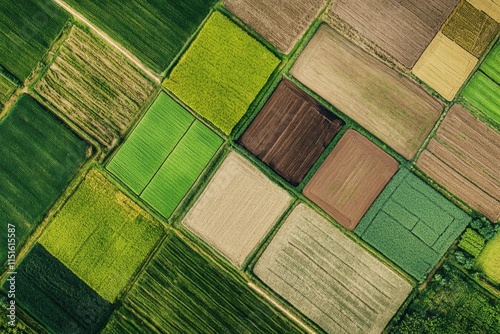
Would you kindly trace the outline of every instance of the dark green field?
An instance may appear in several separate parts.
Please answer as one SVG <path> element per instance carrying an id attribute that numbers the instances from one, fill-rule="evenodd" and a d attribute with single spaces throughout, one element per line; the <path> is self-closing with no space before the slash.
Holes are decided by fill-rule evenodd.
<path id="1" fill-rule="evenodd" d="M 53 203 L 61 194 L 75 173 L 76 169 L 85 161 L 88 146 L 65 127 L 28 95 L 23 95 L 0 124 L 0 228 L 5 232 L 9 223 L 16 226 L 17 249 L 33 229 L 37 225 Z M 7 245 L 7 236 L 3 231 L 0 238 L 2 245 Z M 0 254 L 0 262 L 4 262 L 6 258 L 6 251 L 2 250 Z"/>

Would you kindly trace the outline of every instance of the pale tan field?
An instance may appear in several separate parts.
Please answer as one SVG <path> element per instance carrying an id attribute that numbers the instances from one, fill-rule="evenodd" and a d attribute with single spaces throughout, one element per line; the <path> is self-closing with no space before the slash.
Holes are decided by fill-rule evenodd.
<path id="1" fill-rule="evenodd" d="M 500 22 L 500 0 L 466 0 L 470 3 L 476 7 L 477 9 L 481 10 L 498 22 Z"/>
<path id="2" fill-rule="evenodd" d="M 426 50 L 424 52 L 414 67 L 412 71 L 415 75 L 435 90 L 448 101 L 452 101 L 458 91 L 467 79 L 476 65 L 478 60 L 472 55 L 454 42 L 441 33 L 438 33 Z"/>
<path id="3" fill-rule="evenodd" d="M 304 204 L 300 204 L 292 212 L 258 261 L 254 269 L 255 274 L 269 286 L 305 315 L 322 327 L 328 333 L 345 333 L 354 334 L 381 333 L 413 288 L 409 283 L 363 248 L 347 237 L 324 218 Z"/>
<path id="4" fill-rule="evenodd" d="M 291 200 L 290 195 L 271 181 L 241 156 L 235 153 L 230 153 L 210 182 L 207 187 L 183 221 L 185 226 L 220 252 L 235 265 L 241 268 L 247 258 L 273 226 L 289 205 Z"/>

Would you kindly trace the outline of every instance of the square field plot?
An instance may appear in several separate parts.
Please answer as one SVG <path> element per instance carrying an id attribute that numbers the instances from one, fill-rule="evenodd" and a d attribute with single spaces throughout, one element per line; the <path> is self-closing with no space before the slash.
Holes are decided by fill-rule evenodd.
<path id="1" fill-rule="evenodd" d="M 361 34 L 377 44 L 405 66 L 411 68 L 439 30 L 460 0 L 410 0 L 406 1 L 392 0 L 338 0 L 332 2 L 331 11 L 345 21 Z"/>
<path id="2" fill-rule="evenodd" d="M 234 264 L 241 268 L 247 258 L 274 225 L 290 204 L 291 198 L 289 194 L 271 181 L 242 157 L 232 152 L 228 156 L 216 173 L 205 190 L 183 221 L 184 225 L 220 252 Z"/>
<path id="3" fill-rule="evenodd" d="M 409 160 L 414 156 L 437 121 L 443 108 L 440 102 L 407 78 L 401 76 L 394 70 L 386 66 L 327 26 L 323 24 L 318 30 L 298 59 L 291 71 L 292 75 L 312 90 L 321 96 L 342 112 L 379 138 L 404 157 Z"/>
<path id="4" fill-rule="evenodd" d="M 0 121 L 0 226 L 5 232 L 0 234 L 1 245 L 7 245 L 7 224 L 15 225 L 18 251 L 55 201 L 62 193 L 90 152 L 90 148 L 73 133 L 28 95 L 22 95 L 6 116 Z M 0 251 L 0 262 L 4 263 L 7 258 L 7 246 Z"/>
<path id="5" fill-rule="evenodd" d="M 24 258 L 18 266 L 15 284 L 16 305 L 20 304 L 29 314 L 43 324 L 52 333 L 66 333 L 83 334 L 94 333 L 104 326 L 113 309 L 113 305 L 101 297 L 45 249 L 40 244 L 36 244 Z M 3 284 L 3 291 L 9 291 L 11 282 L 7 280 Z"/>
<path id="6" fill-rule="evenodd" d="M 270 287 L 305 315 L 322 327 L 328 333 L 364 334 L 369 333 L 381 333 L 413 288 L 409 283 L 363 248 L 345 235 L 324 218 L 304 204 L 300 204 L 292 212 L 258 261 L 254 269 L 255 274 Z"/>
<path id="7" fill-rule="evenodd" d="M 279 51 L 283 53 L 289 53 L 319 13 L 326 1 L 324 0 L 314 0 L 305 2 L 300 0 L 290 0 L 286 1 L 274 0 L 270 1 L 264 0 L 225 0 L 224 3 L 227 8 L 271 43 L 276 46 Z"/>
<path id="8" fill-rule="evenodd" d="M 222 14 L 218 12 L 214 12 L 198 35 L 163 85 L 189 106 L 225 133 L 230 134 L 232 129 L 246 112 L 252 102 L 265 84 L 280 61 L 271 52 Z"/>
<path id="9" fill-rule="evenodd" d="M 320 104 L 290 81 L 283 79 L 260 112 L 239 140 L 241 144 L 289 182 L 294 185 L 298 185 L 334 137 L 340 130 L 344 122 L 336 117 Z"/>
<path id="10" fill-rule="evenodd" d="M 222 139 L 214 133 L 165 93 L 161 93 L 107 166 L 108 170 L 115 174 L 118 178 L 156 210 L 168 218 L 198 178 L 222 143 Z"/>
<path id="11" fill-rule="evenodd" d="M 324 210 L 342 225 L 348 229 L 353 230 L 375 199 L 398 169 L 398 162 L 362 135 L 353 130 L 348 130 L 323 163 L 303 190 L 304 195 L 310 199 Z"/>
<path id="12" fill-rule="evenodd" d="M 447 100 L 451 101 L 474 69 L 479 60 L 440 32 L 439 32 L 422 55 L 413 69 L 413 73 Z"/>
<path id="13" fill-rule="evenodd" d="M 454 105 L 449 111 L 445 119 L 439 128 L 435 136 L 429 143 L 426 149 L 421 155 L 417 162 L 417 166 L 429 176 L 472 207 L 493 221 L 499 221 L 500 215 L 500 134 L 496 131 L 474 117 L 466 110 L 458 105 Z"/>
<path id="14" fill-rule="evenodd" d="M 470 221 L 470 217 L 419 178 L 403 168 L 396 175 L 380 195 L 355 229 L 355 233 L 378 250 L 419 281 L 423 281 L 454 241 L 463 231 Z"/>
<path id="15" fill-rule="evenodd" d="M 123 194 L 102 175 L 95 170 L 91 170 L 77 189 L 44 232 L 39 241 L 45 248 L 101 296 L 112 303 L 127 284 L 151 250 L 160 238 L 163 232 L 162 228 L 156 223 L 130 199 Z"/>

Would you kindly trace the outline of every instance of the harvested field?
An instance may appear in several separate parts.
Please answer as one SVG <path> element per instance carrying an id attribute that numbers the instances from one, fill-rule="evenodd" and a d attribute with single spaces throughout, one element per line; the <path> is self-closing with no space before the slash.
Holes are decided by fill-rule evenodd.
<path id="1" fill-rule="evenodd" d="M 310 199 L 324 210 L 338 222 L 349 230 L 353 230 L 375 199 L 398 169 L 398 162 L 366 138 L 353 130 L 348 130 L 323 163 L 303 190 L 304 195 Z"/>
<path id="2" fill-rule="evenodd" d="M 477 9 L 467 1 L 463 0 L 458 6 L 456 10 L 441 30 L 443 34 L 476 57 L 479 58 L 497 34 L 499 26 L 497 22 L 490 17 L 485 13 Z"/>
<path id="3" fill-rule="evenodd" d="M 289 53 L 313 21 L 323 7 L 326 2 L 325 0 L 314 0 L 305 2 L 298 0 L 285 1 L 245 0 L 225 0 L 224 3 L 228 9 L 275 46 L 282 53 Z"/>
<path id="4" fill-rule="evenodd" d="M 477 108 L 486 115 L 496 122 L 500 124 L 500 85 L 495 82 L 482 71 L 477 71 L 464 89 L 462 94 L 465 100 Z"/>
<path id="5" fill-rule="evenodd" d="M 431 0 L 427 1 L 411 0 L 407 1 L 387 0 L 373 0 L 369 1 L 351 0 L 337 0 L 332 2 L 331 11 L 357 30 L 361 34 L 377 44 L 408 68 L 412 68 L 415 63 L 456 6 L 460 0 Z"/>
<path id="6" fill-rule="evenodd" d="M 354 45 L 335 31 L 323 25 L 318 30 L 291 70 L 292 75 L 321 96 L 342 112 L 354 120 L 387 144 L 407 159 L 411 159 L 416 153 L 439 117 L 442 110 L 442 104 L 409 79 L 403 77 Z"/>
<path id="7" fill-rule="evenodd" d="M 89 147 L 50 113 L 37 103 L 34 99 L 27 95 L 22 95 L 0 123 L 0 226 L 5 232 L 9 223 L 16 226 L 16 244 L 18 251 L 56 200 L 60 196 L 79 168 L 86 159 Z M 4 263 L 7 258 L 7 247 L 0 251 L 0 263 Z M 0 233 L 0 238 L 2 245 L 7 245 L 7 233 Z"/>
<path id="8" fill-rule="evenodd" d="M 500 1 L 498 0 L 466 0 L 470 3 L 480 10 L 481 10 L 498 22 L 500 22 Z"/>
<path id="9" fill-rule="evenodd" d="M 491 281 L 497 284 L 500 284 L 500 232 L 496 237 L 488 242 L 483 250 L 477 259 L 477 263 Z"/>
<path id="10" fill-rule="evenodd" d="M 47 228 L 39 240 L 41 244 L 102 297 L 113 303 L 163 234 L 163 228 L 154 221 L 130 199 L 122 193 L 101 174 L 92 169 Z"/>
<path id="11" fill-rule="evenodd" d="M 493 221 L 498 221 L 500 217 L 500 164 L 500 134 L 474 117 L 459 105 L 454 105 L 439 128 L 435 136 L 417 161 L 417 166 L 449 191 L 467 203 L 474 209 L 480 212 Z"/>
<path id="12" fill-rule="evenodd" d="M 164 87 L 171 91 L 180 99 L 200 115 L 205 118 L 228 135 L 245 113 L 280 61 L 271 52 L 222 14 L 218 12 L 214 12 L 167 79 L 163 83 Z"/>
<path id="13" fill-rule="evenodd" d="M 289 182 L 297 186 L 345 123 L 335 116 L 310 96 L 301 90 L 289 80 L 283 79 L 260 112 L 247 129 L 239 141 L 242 145 Z"/>
<path id="14" fill-rule="evenodd" d="M 412 289 L 410 284 L 363 248 L 343 234 L 329 222 L 304 204 L 300 204 L 292 212 L 258 261 L 254 269 L 255 274 L 269 286 L 305 315 L 322 327 L 327 333 L 381 333 L 389 321 L 404 301 Z"/>
<path id="15" fill-rule="evenodd" d="M 1 73 L 0 74 L 0 107 L 2 107 L 9 99 L 12 94 L 13 94 L 17 87 L 12 81 Z"/>
<path id="16" fill-rule="evenodd" d="M 439 32 L 413 68 L 413 73 L 447 100 L 451 101 L 467 79 L 477 64 L 478 59 L 441 33 Z"/>
<path id="17" fill-rule="evenodd" d="M 247 258 L 273 226 L 289 205 L 291 200 L 290 195 L 271 181 L 242 157 L 232 152 L 228 156 L 216 173 L 203 193 L 184 219 L 183 224 L 229 259 L 237 267 L 241 268 Z"/>
<path id="18" fill-rule="evenodd" d="M 69 333 L 80 334 L 94 333 L 104 326 L 105 322 L 113 310 L 113 305 L 103 299 L 94 291 L 40 245 L 36 244 L 18 266 L 15 284 L 15 299 L 29 314 L 39 321 L 52 333 Z M 10 283 L 4 280 L 3 290 L 8 292 Z"/>
<path id="19" fill-rule="evenodd" d="M 63 114 L 89 133 L 108 149 L 113 147 L 121 136 L 125 133 L 131 122 L 151 96 L 156 86 L 142 73 L 131 64 L 124 56 L 96 37 L 78 28 L 73 27 L 69 36 L 61 48 L 57 57 L 48 70 L 34 87 L 36 91 Z"/>
<path id="20" fill-rule="evenodd" d="M 460 235 L 471 220 L 469 216 L 423 181 L 406 169 L 401 169 L 394 177 L 373 204 L 355 229 L 355 233 L 419 281 L 423 281 L 445 253 L 456 238 Z"/>

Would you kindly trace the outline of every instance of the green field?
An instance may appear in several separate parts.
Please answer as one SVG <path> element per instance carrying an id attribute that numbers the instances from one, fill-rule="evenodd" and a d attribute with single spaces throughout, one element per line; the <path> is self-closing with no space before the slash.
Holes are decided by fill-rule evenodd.
<path id="1" fill-rule="evenodd" d="M 486 74 L 494 81 L 498 84 L 500 84 L 500 42 L 497 42 L 494 48 L 490 51 L 488 55 L 480 66 L 480 70 Z"/>
<path id="2" fill-rule="evenodd" d="M 95 24 L 110 36 L 128 49 L 153 70 L 159 73 L 165 70 L 200 24 L 208 13 L 210 8 L 216 1 L 212 0 L 186 0 L 182 1 L 170 0 L 134 0 L 125 2 L 117 0 L 93 1 L 68 0 L 64 1 L 78 11 Z"/>
<path id="3" fill-rule="evenodd" d="M 106 300 L 113 302 L 123 289 L 162 235 L 162 228 L 158 223 L 154 223 L 148 215 L 114 186 L 99 172 L 92 170 L 60 211 L 41 237 L 39 242 L 50 252 Z"/>
<path id="4" fill-rule="evenodd" d="M 179 203 L 195 182 L 222 143 L 222 139 L 190 114 L 165 93 L 161 93 L 146 114 L 108 165 L 107 168 L 131 189 L 165 217 L 169 217 Z"/>
<path id="5" fill-rule="evenodd" d="M 245 113 L 280 61 L 268 50 L 221 13 L 214 12 L 178 64 L 164 83 L 165 87 L 170 90 L 185 103 L 220 129 L 226 134 L 230 134 L 233 128 Z"/>
<path id="6" fill-rule="evenodd" d="M 477 263 L 487 276 L 496 284 L 500 284 L 500 233 L 498 233 L 496 237 L 488 242 L 483 250 L 477 259 Z"/>
<path id="7" fill-rule="evenodd" d="M 13 82 L 1 73 L 0 74 L 0 107 L 7 102 L 10 97 L 13 93 L 17 87 Z"/>
<path id="8" fill-rule="evenodd" d="M 301 332 L 298 327 L 262 300 L 238 277 L 233 277 L 216 264 L 196 251 L 184 240 L 172 233 L 168 237 L 133 287 L 122 304 L 113 315 L 103 333 L 189 333 L 294 333 Z"/>
<path id="9" fill-rule="evenodd" d="M 0 1 L 0 52 L 1 56 L 0 65 L 21 81 L 24 81 L 31 73 L 49 49 L 52 43 L 57 37 L 70 17 L 67 13 L 50 0 L 25 0 L 21 1 Z"/>
<path id="10" fill-rule="evenodd" d="M 485 245 L 485 239 L 477 232 L 471 228 L 467 228 L 464 233 L 461 237 L 459 242 L 458 247 L 465 251 L 474 257 L 477 257 L 481 252 Z"/>
<path id="11" fill-rule="evenodd" d="M 454 241 L 462 232 L 470 221 L 470 217 L 419 178 L 407 170 L 402 168 L 393 178 L 370 208 L 354 231 L 359 236 L 419 281 L 422 281 L 437 263 Z"/>
<path id="12" fill-rule="evenodd" d="M 17 250 L 21 246 L 49 209 L 53 203 L 61 194 L 78 169 L 85 160 L 88 146 L 65 127 L 28 95 L 22 95 L 0 124 L 0 222 L 1 230 L 6 231 L 8 223 L 16 225 Z M 7 254 L 5 249 L 0 252 L 0 262 L 5 262 Z M 2 233 L 0 238 L 3 245 L 7 244 L 7 233 Z"/>

